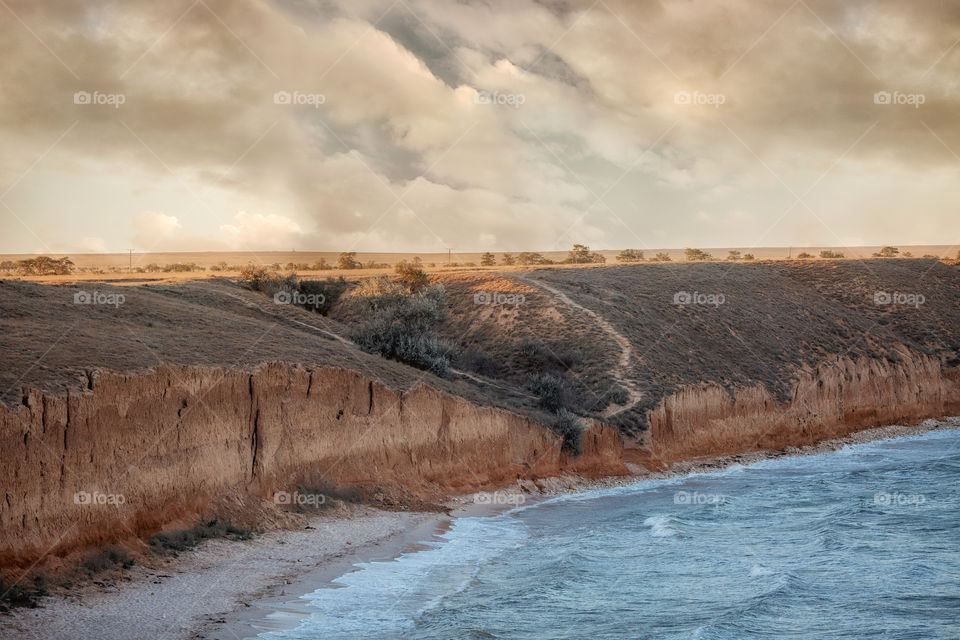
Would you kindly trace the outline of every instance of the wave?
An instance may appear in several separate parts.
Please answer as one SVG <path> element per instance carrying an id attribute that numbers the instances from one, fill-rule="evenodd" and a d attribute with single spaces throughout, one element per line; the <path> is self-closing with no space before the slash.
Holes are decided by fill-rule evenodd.
<path id="1" fill-rule="evenodd" d="M 354 565 L 356 570 L 335 578 L 332 585 L 302 596 L 308 607 L 320 610 L 294 629 L 264 633 L 260 637 L 273 640 L 286 640 L 316 638 L 321 628 L 323 638 L 345 638 L 368 637 L 384 633 L 403 634 L 410 632 L 418 618 L 442 604 L 444 600 L 466 589 L 475 580 L 480 567 L 529 537 L 526 529 L 515 520 L 499 516 L 484 518 L 468 517 L 455 520 L 450 530 L 439 536 L 442 542 L 427 543 L 428 549 L 403 554 L 390 562 L 371 562 Z"/>
<path id="2" fill-rule="evenodd" d="M 928 611 L 929 637 L 948 637 L 959 598 L 948 589 L 956 574 L 956 489 L 960 457 L 945 455 L 944 441 L 960 442 L 955 430 L 911 437 L 909 446 L 898 440 L 854 446 L 846 453 L 770 460 L 760 464 L 641 482 L 631 485 L 555 497 L 491 517 L 457 519 L 436 545 L 387 563 L 367 563 L 335 581 L 335 586 L 305 596 L 317 613 L 294 631 L 262 635 L 266 638 L 412 638 L 434 640 L 450 637 L 560 637 L 576 628 L 579 637 L 636 637 L 635 614 L 642 611 L 648 639 L 782 637 L 787 628 L 797 638 L 911 637 L 903 635 L 880 635 L 884 625 L 904 623 L 918 607 Z M 925 492 L 925 508 L 895 502 L 876 504 L 875 492 Z M 719 504 L 699 503 L 696 494 L 725 496 Z"/>
<path id="3" fill-rule="evenodd" d="M 656 515 L 646 518 L 642 524 L 650 528 L 650 535 L 653 537 L 673 537 L 679 535 L 676 528 L 677 520 L 669 516 Z"/>
<path id="4" fill-rule="evenodd" d="M 764 577 L 774 575 L 775 571 L 761 565 L 753 565 L 749 573 L 750 577 Z"/>

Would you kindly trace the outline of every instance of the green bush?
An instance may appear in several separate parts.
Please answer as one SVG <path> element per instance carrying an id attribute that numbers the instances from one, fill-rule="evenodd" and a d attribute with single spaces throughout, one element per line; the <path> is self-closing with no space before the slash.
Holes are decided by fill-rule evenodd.
<path id="1" fill-rule="evenodd" d="M 355 488 L 349 487 L 338 487 L 325 479 L 322 474 L 315 473 L 310 475 L 297 484 L 296 492 L 303 496 L 322 496 L 322 501 L 316 500 L 306 500 L 301 503 L 292 503 L 287 510 L 299 513 L 305 513 L 325 510 L 335 507 L 344 503 L 359 504 L 363 502 L 363 494 Z"/>
<path id="2" fill-rule="evenodd" d="M 58 259 L 54 259 L 47 256 L 38 256 L 38 257 L 20 260 L 13 264 L 19 274 L 24 275 L 66 275 L 71 273 L 74 268 L 74 263 L 67 257 L 63 257 Z"/>
<path id="3" fill-rule="evenodd" d="M 184 272 L 203 271 L 205 268 L 195 263 L 171 263 L 166 265 L 162 269 L 163 272 Z"/>
<path id="4" fill-rule="evenodd" d="M 408 262 L 404 259 L 395 266 L 398 281 L 412 292 L 416 293 L 426 288 L 429 284 L 429 278 L 419 265 L 419 262 Z"/>
<path id="5" fill-rule="evenodd" d="M 563 437 L 563 448 L 575 455 L 580 455 L 582 451 L 582 437 L 583 429 L 580 418 L 566 409 L 560 409 L 557 413 L 554 421 L 551 425 L 552 430 L 559 435 Z"/>
<path id="6" fill-rule="evenodd" d="M 563 263 L 575 264 L 598 263 L 606 263 L 606 258 L 599 253 L 591 252 L 588 246 L 580 244 L 574 244 L 572 250 L 569 251 L 568 256 Z M 642 259 L 642 251 L 641 256 Z"/>
<path id="7" fill-rule="evenodd" d="M 642 261 L 644 258 L 644 251 L 633 249 L 623 249 L 616 257 L 617 262 L 633 262 Z"/>
<path id="8" fill-rule="evenodd" d="M 556 413 L 574 406 L 575 396 L 568 382 L 560 377 L 548 374 L 539 374 L 529 377 L 525 386 L 530 393 L 538 397 L 538 406 L 552 413 Z"/>
<path id="9" fill-rule="evenodd" d="M 685 257 L 687 261 L 703 261 L 712 259 L 712 255 L 700 249 L 694 248 L 686 248 L 684 251 Z"/>
<path id="10" fill-rule="evenodd" d="M 516 258 L 516 264 L 523 265 L 548 264 L 553 264 L 552 260 L 546 258 L 539 253 L 533 252 L 520 252 Z"/>
<path id="11" fill-rule="evenodd" d="M 467 348 L 460 354 L 456 361 L 456 368 L 490 378 L 495 378 L 500 376 L 501 366 L 498 362 L 481 350 L 473 348 Z"/>
<path id="12" fill-rule="evenodd" d="M 345 270 L 362 268 L 362 264 L 356 260 L 356 252 L 340 252 L 338 259 L 338 269 Z"/>
<path id="13" fill-rule="evenodd" d="M 220 538 L 227 538 L 233 540 L 250 540 L 253 535 L 251 531 L 220 522 L 215 519 L 201 524 L 191 529 L 179 531 L 168 534 L 159 534 L 150 539 L 151 546 L 158 552 L 175 552 L 189 550 L 205 539 Z"/>
<path id="14" fill-rule="evenodd" d="M 303 304 L 304 308 L 315 311 L 323 315 L 327 315 L 332 307 L 346 290 L 349 285 L 342 276 L 337 279 L 329 278 L 325 281 L 315 280 L 303 280 L 299 282 L 298 288 L 299 292 L 308 296 L 312 296 L 310 300 L 317 300 L 318 296 L 322 296 L 320 304 Z"/>
<path id="15" fill-rule="evenodd" d="M 589 413 L 600 412 L 607 408 L 611 403 L 619 405 L 625 405 L 629 400 L 629 394 L 627 390 L 618 385 L 614 385 L 605 391 L 598 394 L 587 387 L 579 394 L 581 399 L 576 404 L 577 407 L 581 407 Z"/>
<path id="16" fill-rule="evenodd" d="M 99 551 L 94 551 L 87 554 L 80 566 L 80 568 L 90 576 L 106 571 L 120 568 L 127 569 L 134 565 L 134 560 L 125 549 L 117 548 L 110 548 Z"/>
<path id="17" fill-rule="evenodd" d="M 5 576 L 0 575 L 0 613 L 5 613 L 17 607 L 36 608 L 41 597 L 48 595 L 48 580 L 47 574 L 37 571 L 28 579 L 21 578 L 13 583 L 8 582 Z"/>
<path id="18" fill-rule="evenodd" d="M 242 267 L 239 274 L 240 280 L 249 288 L 256 291 L 260 291 L 262 285 L 271 275 L 269 271 L 263 266 L 251 263 Z M 155 265 L 148 265 L 148 270 Z"/>
<path id="19" fill-rule="evenodd" d="M 299 285 L 297 277 L 293 271 L 284 275 L 259 265 L 249 264 L 240 269 L 240 281 L 252 290 L 262 292 L 272 297 L 277 293 L 282 291 L 291 292 L 298 290 Z"/>
<path id="20" fill-rule="evenodd" d="M 448 376 L 451 362 L 457 355 L 457 348 L 439 338 L 436 332 L 445 315 L 445 292 L 442 285 L 435 285 L 416 292 L 385 277 L 367 279 L 350 294 L 348 304 L 353 315 L 364 319 L 350 329 L 350 338 L 364 350 L 426 370 L 440 376 Z"/>
<path id="21" fill-rule="evenodd" d="M 618 405 L 625 405 L 629 400 L 629 392 L 625 389 L 617 385 L 613 385 L 604 395 L 605 399 L 608 401 Z"/>

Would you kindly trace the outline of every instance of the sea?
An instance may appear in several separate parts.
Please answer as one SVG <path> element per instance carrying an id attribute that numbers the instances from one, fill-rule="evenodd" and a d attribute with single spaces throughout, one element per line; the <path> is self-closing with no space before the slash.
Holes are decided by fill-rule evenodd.
<path id="1" fill-rule="evenodd" d="M 451 528 L 421 550 L 404 554 L 391 561 L 360 564 L 325 587 L 302 596 L 312 614 L 293 628 L 260 634 L 265 639 L 515 639 L 568 638 L 584 639 L 731 640 L 760 639 L 960 639 L 960 430 L 946 430 L 850 446 L 826 454 L 771 459 L 754 464 L 557 497 L 519 506 L 496 516 L 456 518 Z"/>

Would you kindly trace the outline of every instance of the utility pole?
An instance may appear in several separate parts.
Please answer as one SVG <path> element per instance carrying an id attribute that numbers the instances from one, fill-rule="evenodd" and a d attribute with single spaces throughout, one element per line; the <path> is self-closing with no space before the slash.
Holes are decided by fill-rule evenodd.
<path id="1" fill-rule="evenodd" d="M 128 250 L 129 252 L 128 269 L 128 273 L 132 273 L 132 253 L 133 249 L 132 248 Z"/>
<path id="2" fill-rule="evenodd" d="M 452 265 L 452 249 L 450 248 L 448 248 L 448 267 L 451 263 Z"/>

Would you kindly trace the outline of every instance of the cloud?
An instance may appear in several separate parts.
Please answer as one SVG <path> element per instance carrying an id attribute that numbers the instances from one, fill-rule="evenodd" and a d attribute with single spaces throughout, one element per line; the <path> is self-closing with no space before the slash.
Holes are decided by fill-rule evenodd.
<path id="1" fill-rule="evenodd" d="M 174 251 L 271 249 L 287 249 L 300 244 L 305 235 L 300 225 L 290 218 L 275 214 L 263 214 L 240 211 L 233 216 L 233 222 L 220 225 L 218 233 L 203 235 L 184 233 L 182 224 L 178 217 L 160 212 L 145 211 L 134 216 L 132 222 L 134 233 L 132 241 L 137 248 L 143 251 L 163 250 Z"/>
<path id="2" fill-rule="evenodd" d="M 864 237 L 864 208 L 877 206 L 876 190 L 897 184 L 899 200 L 919 207 L 898 223 L 886 219 L 871 241 L 933 242 L 952 232 L 950 207 L 956 188 L 948 181 L 926 179 L 955 167 L 960 145 L 958 68 L 960 8 L 949 3 L 905 3 L 888 0 L 829 2 L 671 0 L 544 3 L 531 0 L 451 3 L 336 0 L 315 5 L 251 0 L 61 2 L 53 5 L 9 0 L 19 19 L 0 22 L 5 51 L 0 84 L 18 89 L 0 93 L 0 134 L 5 139 L 0 185 L 17 184 L 18 202 L 48 218 L 70 220 L 43 196 L 62 186 L 52 178 L 19 179 L 40 166 L 108 182 L 118 194 L 138 193 L 161 181 L 175 185 L 158 195 L 107 200 L 86 227 L 107 246 L 122 246 L 132 237 L 139 248 L 250 248 L 442 250 L 448 248 L 546 249 L 577 238 L 608 248 L 640 244 L 655 230 L 656 243 L 687 246 L 692 231 L 684 221 L 699 211 L 766 211 L 725 227 L 713 243 L 789 243 L 795 230 L 826 243 L 837 237 Z M 775 223 L 783 211 L 812 185 L 820 223 Z M 4 216 L 5 248 L 36 245 L 36 237 Z M 875 92 L 924 95 L 924 105 L 874 103 Z M 123 105 L 74 103 L 77 91 L 124 96 Z M 39 230 L 51 246 L 69 241 L 60 224 Z M 276 92 L 324 98 L 278 105 Z M 481 91 L 505 97 L 503 102 L 480 100 Z M 801 205 L 789 217 L 809 215 Z"/>
<path id="3" fill-rule="evenodd" d="M 162 237 L 173 236 L 181 229 L 181 225 L 178 219 L 174 216 L 167 215 L 161 212 L 152 212 L 147 211 L 139 213 L 135 216 L 133 221 L 134 227 L 138 233 L 142 234 L 146 237 Z"/>
<path id="4" fill-rule="evenodd" d="M 239 249 L 253 249 L 257 248 L 274 249 L 286 248 L 296 243 L 303 233 L 301 227 L 295 222 L 289 218 L 274 214 L 267 215 L 250 213 L 242 211 L 235 215 L 236 224 L 221 225 L 220 230 L 229 246 Z"/>

